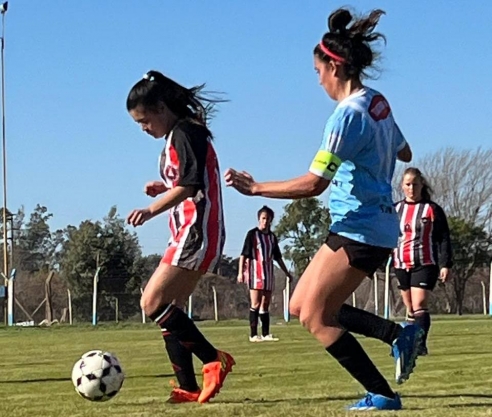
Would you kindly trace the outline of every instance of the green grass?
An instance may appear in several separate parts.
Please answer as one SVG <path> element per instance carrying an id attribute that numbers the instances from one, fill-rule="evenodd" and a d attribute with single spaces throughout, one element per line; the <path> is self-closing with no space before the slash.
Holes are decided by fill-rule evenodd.
<path id="1" fill-rule="evenodd" d="M 159 331 L 151 325 L 88 326 L 0 329 L 0 417 L 115 416 L 262 416 L 266 417 L 367 415 L 367 413 L 346 413 L 343 408 L 363 394 L 362 388 L 296 323 L 274 326 L 273 332 L 282 339 L 276 343 L 251 344 L 247 341 L 248 329 L 245 322 L 231 322 L 200 324 L 205 334 L 219 347 L 233 353 L 237 362 L 222 391 L 210 404 L 166 405 L 165 400 L 170 390 L 171 368 L 165 355 Z M 405 385 L 398 388 L 403 397 L 405 410 L 398 412 L 372 412 L 373 416 L 463 416 L 492 416 L 492 320 L 471 318 L 452 320 L 434 320 L 430 343 L 430 356 L 419 359 L 416 371 Z M 83 352 L 93 349 L 111 350 L 118 355 L 127 375 L 122 391 L 108 403 L 92 403 L 76 396 L 70 378 L 72 365 Z M 373 359 L 387 377 L 393 382 L 394 365 L 387 346 L 378 341 L 360 339 Z"/>

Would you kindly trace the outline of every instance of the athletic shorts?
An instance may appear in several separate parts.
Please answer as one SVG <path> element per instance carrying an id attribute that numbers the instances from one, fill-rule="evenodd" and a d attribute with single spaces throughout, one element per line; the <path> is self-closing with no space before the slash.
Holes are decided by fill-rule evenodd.
<path id="1" fill-rule="evenodd" d="M 171 218 L 171 235 L 168 246 L 161 260 L 162 263 L 180 267 L 184 269 L 215 273 L 218 269 L 225 241 L 225 230 L 221 227 L 213 227 L 205 222 L 198 215 L 193 224 L 185 224 L 180 227 L 175 228 Z"/>
<path id="2" fill-rule="evenodd" d="M 427 265 L 413 268 L 408 270 L 404 269 L 395 269 L 395 273 L 399 283 L 398 288 L 402 290 L 407 290 L 412 287 L 425 289 L 431 291 L 435 288 L 439 275 L 439 267 L 436 265 Z"/>
<path id="3" fill-rule="evenodd" d="M 274 277 L 270 277 L 265 279 L 258 279 L 253 277 L 252 279 L 248 279 L 248 285 L 250 290 L 254 290 L 273 291 L 275 287 L 275 279 Z"/>
<path id="4" fill-rule="evenodd" d="M 364 272 L 371 278 L 375 271 L 387 261 L 393 249 L 374 246 L 359 242 L 353 240 L 329 231 L 329 234 L 324 243 L 334 252 L 337 252 L 342 247 L 348 256 L 350 266 Z"/>

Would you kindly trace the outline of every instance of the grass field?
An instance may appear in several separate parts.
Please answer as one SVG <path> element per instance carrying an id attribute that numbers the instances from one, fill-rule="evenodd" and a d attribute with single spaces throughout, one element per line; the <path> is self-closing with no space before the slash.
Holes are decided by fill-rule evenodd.
<path id="1" fill-rule="evenodd" d="M 362 388 L 296 323 L 274 326 L 273 330 L 282 340 L 276 343 L 250 344 L 247 340 L 247 322 L 200 323 L 204 332 L 217 346 L 232 353 L 237 362 L 234 372 L 229 376 L 221 393 L 209 404 L 168 405 L 164 403 L 170 390 L 171 368 L 165 355 L 159 331 L 150 324 L 146 326 L 130 325 L 87 327 L 28 328 L 0 329 L 0 417 L 115 416 L 262 416 L 266 417 L 363 415 L 368 413 L 345 412 L 343 407 L 362 396 Z M 370 412 L 373 416 L 383 415 L 444 417 L 459 416 L 492 416 L 492 320 L 477 318 L 435 320 L 432 330 L 429 357 L 419 358 L 416 371 L 407 383 L 398 388 L 403 398 L 405 410 L 398 412 Z M 121 392 L 108 403 L 92 403 L 81 398 L 75 393 L 70 378 L 72 365 L 83 352 L 93 349 L 103 349 L 115 352 L 122 363 L 127 376 Z M 378 341 L 361 339 L 373 359 L 385 375 L 393 381 L 394 366 L 387 346 Z"/>

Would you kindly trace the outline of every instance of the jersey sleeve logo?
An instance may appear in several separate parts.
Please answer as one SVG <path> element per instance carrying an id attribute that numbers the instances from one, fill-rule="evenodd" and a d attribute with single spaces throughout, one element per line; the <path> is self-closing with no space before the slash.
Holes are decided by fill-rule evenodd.
<path id="1" fill-rule="evenodd" d="M 377 95 L 372 98 L 368 111 L 373 120 L 378 121 L 386 119 L 389 115 L 391 111 L 389 104 L 385 98 L 381 95 Z"/>

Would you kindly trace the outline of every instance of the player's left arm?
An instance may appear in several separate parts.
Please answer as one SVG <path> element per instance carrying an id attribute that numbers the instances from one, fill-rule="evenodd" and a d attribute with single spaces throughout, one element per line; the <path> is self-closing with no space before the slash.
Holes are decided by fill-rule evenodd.
<path id="1" fill-rule="evenodd" d="M 182 202 L 188 198 L 193 197 L 196 193 L 194 186 L 178 186 L 168 191 L 168 192 L 162 197 L 156 201 L 151 204 L 148 209 L 152 218 L 178 205 Z"/>
<path id="2" fill-rule="evenodd" d="M 283 260 L 282 254 L 278 243 L 277 237 L 274 234 L 274 242 L 273 257 L 275 261 L 276 261 L 280 268 L 285 274 L 289 280 L 289 282 L 292 282 L 293 278 L 292 274 L 290 273 Z"/>
<path id="3" fill-rule="evenodd" d="M 181 130 L 176 130 L 173 134 L 173 145 L 176 151 L 179 162 L 179 179 L 176 187 L 170 190 L 161 198 L 149 206 L 149 211 L 153 217 L 162 213 L 179 204 L 188 198 L 195 196 L 198 191 L 204 187 L 204 171 L 205 167 L 208 142 L 205 136 L 192 136 L 188 133 Z"/>
<path id="4" fill-rule="evenodd" d="M 452 249 L 450 232 L 446 216 L 442 208 L 436 204 L 434 207 L 434 217 L 435 239 L 438 246 L 439 260 L 439 264 L 441 268 L 440 273 L 440 277 L 444 282 L 448 278 L 449 270 L 453 266 L 452 257 Z"/>

